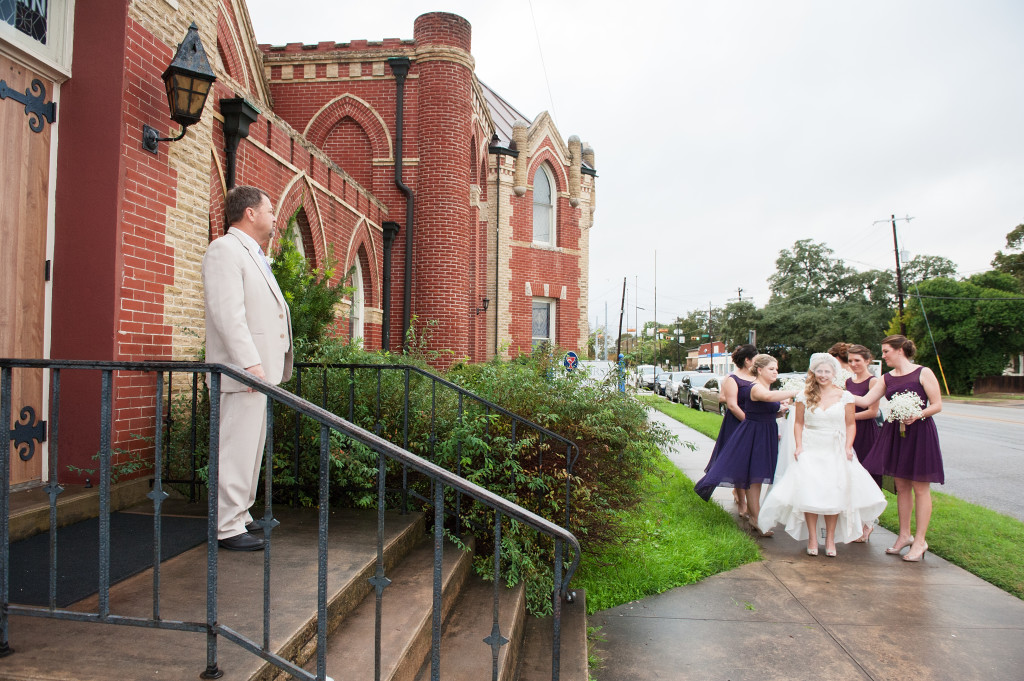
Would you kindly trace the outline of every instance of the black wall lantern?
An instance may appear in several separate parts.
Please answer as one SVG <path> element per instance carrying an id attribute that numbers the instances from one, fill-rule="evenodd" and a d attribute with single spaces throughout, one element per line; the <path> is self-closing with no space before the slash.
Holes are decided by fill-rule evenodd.
<path id="1" fill-rule="evenodd" d="M 165 84 L 172 119 L 183 127 L 181 133 L 178 137 L 161 138 L 155 129 L 147 125 L 143 126 L 142 144 L 145 149 L 155 154 L 158 152 L 158 142 L 164 141 L 171 142 L 183 138 L 189 126 L 199 121 L 209 92 L 216 78 L 211 68 L 200 38 L 197 25 L 193 21 L 174 58 L 162 76 Z"/>

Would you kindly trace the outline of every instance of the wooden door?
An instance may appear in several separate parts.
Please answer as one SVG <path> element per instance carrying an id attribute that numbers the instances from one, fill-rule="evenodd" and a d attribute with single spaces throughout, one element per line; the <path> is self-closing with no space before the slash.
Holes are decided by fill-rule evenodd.
<path id="1" fill-rule="evenodd" d="M 17 358 L 44 358 L 44 340 L 47 215 L 49 180 L 51 124 L 44 124 L 39 132 L 32 131 L 24 105 L 11 98 L 0 99 L 0 357 Z M 37 421 L 46 420 L 43 408 L 43 372 L 38 370 L 13 369 L 12 408 L 14 423 L 0 425 L 9 428 L 28 420 L 20 418 L 24 408 L 32 408 Z M 44 456 L 41 442 L 31 442 L 31 448 L 11 446 L 11 484 L 19 484 L 41 479 Z M 54 86 L 52 81 L 5 57 L 0 55 L 0 77 L 13 90 L 20 92 L 31 91 L 32 80 L 37 79 L 45 86 L 48 99 L 53 97 Z"/>

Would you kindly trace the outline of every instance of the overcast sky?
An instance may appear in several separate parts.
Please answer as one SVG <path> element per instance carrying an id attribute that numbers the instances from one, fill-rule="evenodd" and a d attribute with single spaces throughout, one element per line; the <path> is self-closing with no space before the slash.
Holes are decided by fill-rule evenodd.
<path id="1" fill-rule="evenodd" d="M 663 322 L 741 295 L 763 306 L 778 251 L 805 237 L 826 243 L 848 264 L 858 269 L 894 267 L 891 224 L 872 224 L 893 215 L 915 219 L 897 223 L 901 244 L 911 254 L 941 255 L 955 261 L 962 276 L 987 269 L 995 251 L 1005 246 L 1005 234 L 1024 221 L 1024 3 L 1017 0 L 866 0 L 854 3 L 779 0 L 634 2 L 533 0 L 525 3 L 394 0 L 373 4 L 315 0 L 247 0 L 258 42 L 274 44 L 412 37 L 415 17 L 429 11 L 450 11 L 470 20 L 477 75 L 530 118 L 549 110 L 565 139 L 574 133 L 595 149 L 598 175 L 595 223 L 591 236 L 589 322 L 604 324 L 606 303 L 613 336 L 617 325 L 623 278 L 627 279 L 630 327 L 637 302 L 641 324 L 654 317 L 656 256 L 658 319 Z"/>

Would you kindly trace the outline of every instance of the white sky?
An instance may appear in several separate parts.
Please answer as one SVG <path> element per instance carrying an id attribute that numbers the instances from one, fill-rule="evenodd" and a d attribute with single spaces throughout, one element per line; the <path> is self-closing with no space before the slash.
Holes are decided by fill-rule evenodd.
<path id="1" fill-rule="evenodd" d="M 987 269 L 995 251 L 1005 246 L 1005 234 L 1024 221 L 1024 3 L 1015 0 L 865 0 L 851 4 L 821 0 L 677 0 L 650 2 L 536 0 L 523 3 L 389 1 L 353 4 L 334 0 L 247 0 L 258 42 L 274 44 L 412 37 L 415 17 L 429 11 L 451 11 L 471 21 L 477 75 L 530 118 L 549 110 L 566 140 L 573 133 L 595 148 L 598 176 L 595 224 L 591 234 L 589 322 L 604 324 L 606 302 L 611 333 L 615 335 L 623 278 L 627 278 L 630 323 L 637 302 L 641 324 L 653 317 L 656 251 L 658 318 L 665 323 L 693 309 L 723 305 L 741 289 L 763 306 L 777 253 L 803 237 L 825 242 L 857 270 L 894 266 L 891 225 L 872 223 L 895 214 L 916 219 L 897 223 L 902 249 L 952 259 L 963 275 Z"/>

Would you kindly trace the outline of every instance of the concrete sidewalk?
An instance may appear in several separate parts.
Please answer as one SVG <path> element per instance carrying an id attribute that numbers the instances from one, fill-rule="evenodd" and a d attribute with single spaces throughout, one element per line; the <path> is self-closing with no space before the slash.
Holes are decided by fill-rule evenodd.
<path id="1" fill-rule="evenodd" d="M 593 675 L 601 681 L 644 680 L 829 680 L 1024 680 L 1024 602 L 928 552 L 923 562 L 912 565 L 883 552 L 896 537 L 878 526 L 867 544 L 839 544 L 837 558 L 806 556 L 804 542 L 795 541 L 777 526 L 774 538 L 757 538 L 765 560 L 651 597 L 597 613 L 589 620 L 604 640 L 598 647 L 605 665 Z M 697 445 L 696 452 L 681 448 L 667 454 L 692 480 L 701 477 L 714 442 L 652 409 L 652 415 L 685 440 Z M 736 512 L 729 489 L 719 489 L 713 498 L 730 511 Z"/>

